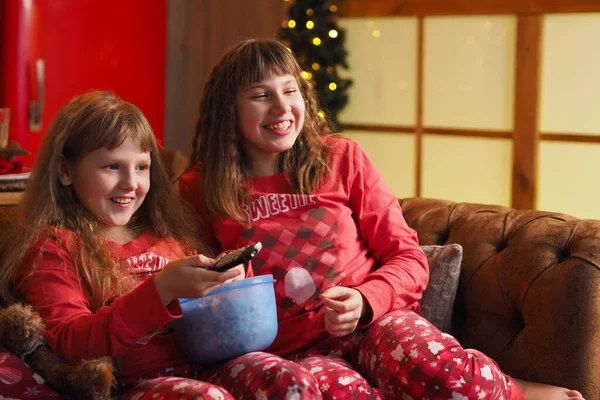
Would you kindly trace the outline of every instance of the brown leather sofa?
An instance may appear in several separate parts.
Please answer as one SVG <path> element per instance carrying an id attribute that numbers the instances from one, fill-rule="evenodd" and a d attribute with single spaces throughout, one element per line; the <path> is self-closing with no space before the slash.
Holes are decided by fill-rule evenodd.
<path id="1" fill-rule="evenodd" d="M 463 245 L 463 260 L 458 292 L 454 308 L 452 332 L 465 347 L 476 348 L 494 358 L 506 373 L 519 378 L 569 387 L 581 391 L 587 400 L 600 400 L 600 220 L 583 220 L 558 213 L 515 209 L 491 205 L 458 203 L 424 198 L 408 198 L 400 201 L 407 223 L 417 231 L 421 245 L 456 243 Z"/>
<path id="2" fill-rule="evenodd" d="M 417 231 L 421 245 L 456 243 L 463 245 L 463 260 L 459 288 L 454 307 L 452 332 L 464 346 L 479 349 L 495 359 L 506 373 L 519 378 L 569 387 L 580 390 L 587 400 L 600 400 L 600 220 L 582 220 L 558 213 L 535 211 L 522 211 L 493 205 L 454 203 L 449 201 L 419 198 L 400 199 L 407 223 Z M 9 231 L 13 208 L 0 207 L 0 231 Z"/>

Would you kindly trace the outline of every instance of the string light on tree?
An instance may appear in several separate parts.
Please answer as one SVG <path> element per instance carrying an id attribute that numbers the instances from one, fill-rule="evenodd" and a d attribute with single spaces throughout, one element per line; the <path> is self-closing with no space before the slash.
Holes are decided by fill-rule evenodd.
<path id="1" fill-rule="evenodd" d="M 287 23 L 282 24 L 279 35 L 295 55 L 303 70 L 302 77 L 312 83 L 317 91 L 322 108 L 320 113 L 323 117 L 327 114 L 335 125 L 339 125 L 338 114 L 346 105 L 348 101 L 347 91 L 351 84 L 351 80 L 341 77 L 338 73 L 340 68 L 349 68 L 346 61 L 347 55 L 344 45 L 346 32 L 337 25 L 337 15 L 338 7 L 334 0 L 297 0 L 293 1 L 285 0 L 289 2 Z"/>
<path id="2" fill-rule="evenodd" d="M 309 80 L 311 80 L 313 76 L 312 73 L 311 73 L 307 71 L 302 71 L 301 75 L 304 79 Z"/>

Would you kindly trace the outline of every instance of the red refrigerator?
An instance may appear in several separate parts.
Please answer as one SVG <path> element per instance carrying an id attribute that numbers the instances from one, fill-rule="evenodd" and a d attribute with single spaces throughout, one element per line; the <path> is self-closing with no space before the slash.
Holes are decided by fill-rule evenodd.
<path id="1" fill-rule="evenodd" d="M 72 96 L 91 90 L 111 90 L 143 111 L 153 128 L 159 141 L 163 142 L 165 89 L 166 5 L 165 0 L 0 0 L 0 107 L 10 107 L 9 139 L 18 141 L 22 147 L 31 152 L 31 156 L 21 156 L 24 166 L 31 166 L 45 132 L 56 113 Z"/>

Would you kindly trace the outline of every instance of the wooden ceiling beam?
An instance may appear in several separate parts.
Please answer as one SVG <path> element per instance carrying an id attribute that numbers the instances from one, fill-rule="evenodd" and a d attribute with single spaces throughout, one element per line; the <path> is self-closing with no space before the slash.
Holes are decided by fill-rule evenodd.
<path id="1" fill-rule="evenodd" d="M 448 15 L 482 15 L 505 14 L 532 14 L 600 12 L 600 1 L 596 0 L 367 0 L 338 0 L 339 15 L 343 17 L 378 17 L 401 16 Z"/>

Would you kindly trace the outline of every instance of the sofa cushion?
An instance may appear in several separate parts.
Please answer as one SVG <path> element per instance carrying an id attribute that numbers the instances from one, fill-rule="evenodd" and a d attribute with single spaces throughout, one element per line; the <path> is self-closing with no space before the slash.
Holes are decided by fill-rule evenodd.
<path id="1" fill-rule="evenodd" d="M 60 395 L 55 392 L 51 387 L 47 385 L 42 377 L 36 373 L 25 363 L 20 359 L 6 350 L 6 349 L 0 346 L 0 398 L 15 399 L 36 399 L 45 398 L 61 399 Z"/>
<path id="2" fill-rule="evenodd" d="M 443 332 L 450 333 L 453 307 L 458 287 L 463 251 L 462 246 L 458 244 L 449 244 L 444 246 L 434 245 L 421 246 L 427 258 L 430 271 L 430 278 L 427 286 L 420 301 L 421 307 L 421 315 Z"/>

